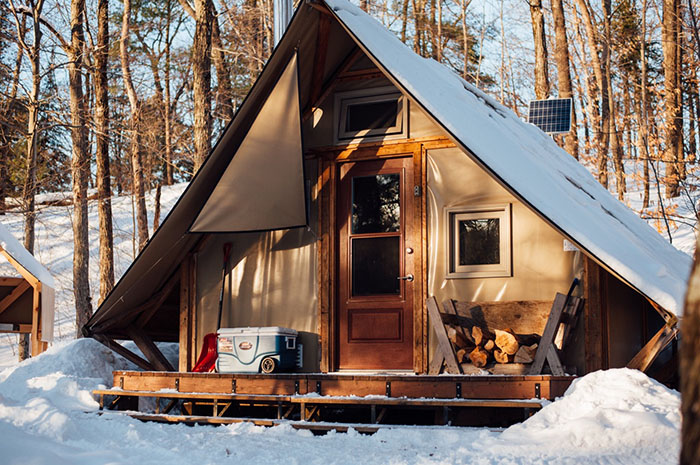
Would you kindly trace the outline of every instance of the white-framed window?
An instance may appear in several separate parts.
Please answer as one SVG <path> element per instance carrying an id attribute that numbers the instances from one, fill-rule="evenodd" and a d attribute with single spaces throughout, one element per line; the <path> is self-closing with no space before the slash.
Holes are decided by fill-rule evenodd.
<path id="1" fill-rule="evenodd" d="M 336 143 L 349 143 L 360 139 L 365 140 L 373 140 L 389 138 L 401 138 L 407 136 L 407 102 L 403 95 L 393 86 L 375 88 L 335 93 L 335 112 L 334 137 Z"/>
<path id="2" fill-rule="evenodd" d="M 465 278 L 506 277 L 511 276 L 511 204 L 506 204 L 469 207 L 450 207 L 445 209 L 447 238 L 447 278 Z"/>

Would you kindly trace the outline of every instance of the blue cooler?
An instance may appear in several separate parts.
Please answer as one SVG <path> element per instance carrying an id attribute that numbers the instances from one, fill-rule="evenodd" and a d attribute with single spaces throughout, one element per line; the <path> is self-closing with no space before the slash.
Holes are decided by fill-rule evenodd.
<path id="1" fill-rule="evenodd" d="M 302 367 L 303 353 L 303 346 L 297 343 L 298 332 L 292 329 L 279 327 L 246 327 L 242 328 L 221 328 L 217 334 L 217 346 L 218 356 L 216 364 L 217 372 L 222 373 L 269 373 L 283 371 L 290 371 Z"/>

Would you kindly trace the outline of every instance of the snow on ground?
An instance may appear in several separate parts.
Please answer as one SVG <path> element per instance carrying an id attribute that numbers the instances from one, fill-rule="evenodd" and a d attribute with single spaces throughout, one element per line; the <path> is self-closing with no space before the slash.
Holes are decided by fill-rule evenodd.
<path id="1" fill-rule="evenodd" d="M 72 217 L 72 204 L 64 206 L 39 206 L 36 223 L 35 257 L 53 274 L 56 282 L 56 306 L 55 337 L 58 342 L 72 339 L 76 335 L 74 298 L 72 284 L 73 248 Z M 132 199 L 129 195 L 113 197 L 112 202 L 114 233 L 115 278 L 119 279 L 134 259 L 136 247 L 136 240 L 133 235 L 134 227 Z M 99 296 L 99 226 L 96 200 L 89 201 L 90 272 L 90 289 L 92 293 L 93 308 L 96 309 Z M 17 363 L 16 345 L 17 335 L 0 334 L 0 367 L 6 367 Z M 161 196 L 161 222 L 188 185 L 184 183 L 172 186 L 163 186 Z M 10 212 L 0 218 L 3 225 L 10 230 L 16 239 L 22 241 L 24 220 L 22 214 Z M 154 190 L 146 194 L 147 207 L 149 214 L 149 231 L 153 233 Z M 0 276 L 18 276 L 17 272 L 0 256 Z M 62 198 L 63 193 L 38 195 L 38 201 L 56 200 Z"/>
<path id="2" fill-rule="evenodd" d="M 91 389 L 111 385 L 111 370 L 130 368 L 128 363 L 94 340 L 83 339 L 55 344 L 45 354 L 0 372 L 0 462 L 7 464 L 61 465 L 66 464 L 222 464 L 226 463 L 267 464 L 275 463 L 294 464 L 495 464 L 567 463 L 576 464 L 613 463 L 629 465 L 677 463 L 679 451 L 680 395 L 634 370 L 620 369 L 594 373 L 577 380 L 560 400 L 553 402 L 529 419 L 502 432 L 481 428 L 453 428 L 403 427 L 382 430 L 369 437 L 353 432 L 314 436 L 308 431 L 296 431 L 288 425 L 266 428 L 243 424 L 215 427 L 145 423 L 114 413 L 99 416 L 97 404 L 90 394 Z"/>

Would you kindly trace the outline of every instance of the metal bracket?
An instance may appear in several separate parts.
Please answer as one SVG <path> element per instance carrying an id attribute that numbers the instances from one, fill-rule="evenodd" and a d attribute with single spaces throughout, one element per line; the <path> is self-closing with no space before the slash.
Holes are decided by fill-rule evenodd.
<path id="1" fill-rule="evenodd" d="M 462 398 L 462 383 L 458 383 L 460 382 L 456 383 L 456 398 Z"/>
<path id="2" fill-rule="evenodd" d="M 321 385 L 321 381 L 317 381 L 316 386 L 316 393 L 320 395 L 321 395 L 321 389 L 322 391 Z"/>
<path id="3" fill-rule="evenodd" d="M 237 382 L 235 378 L 233 378 L 231 382 L 231 391 L 232 393 L 236 393 L 237 387 Z"/>
<path id="4" fill-rule="evenodd" d="M 181 379 L 177 378 L 175 380 L 175 390 L 178 391 L 179 391 L 180 380 Z"/>
<path id="5" fill-rule="evenodd" d="M 386 382 L 386 397 L 391 397 L 391 382 Z"/>
<path id="6" fill-rule="evenodd" d="M 535 383 L 535 397 L 539 399 L 540 397 L 541 399 L 541 388 L 540 383 Z"/>
<path id="7" fill-rule="evenodd" d="M 295 380 L 294 385 L 294 390 L 295 394 L 299 394 L 299 380 Z"/>
<path id="8" fill-rule="evenodd" d="M 124 390 L 124 377 L 120 377 L 120 389 Z"/>
<path id="9" fill-rule="evenodd" d="M 420 185 L 416 185 L 415 187 L 414 185 L 414 197 L 420 197 L 422 194 L 422 190 Z"/>

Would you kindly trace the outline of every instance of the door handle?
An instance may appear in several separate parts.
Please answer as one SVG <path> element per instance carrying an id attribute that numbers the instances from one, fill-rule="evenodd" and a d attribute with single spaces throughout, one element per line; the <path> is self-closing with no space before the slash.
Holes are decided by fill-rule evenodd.
<path id="1" fill-rule="evenodd" d="M 414 276 L 411 274 L 409 274 L 405 276 L 401 276 L 396 279 L 400 280 L 405 280 L 411 282 L 414 280 Z"/>

